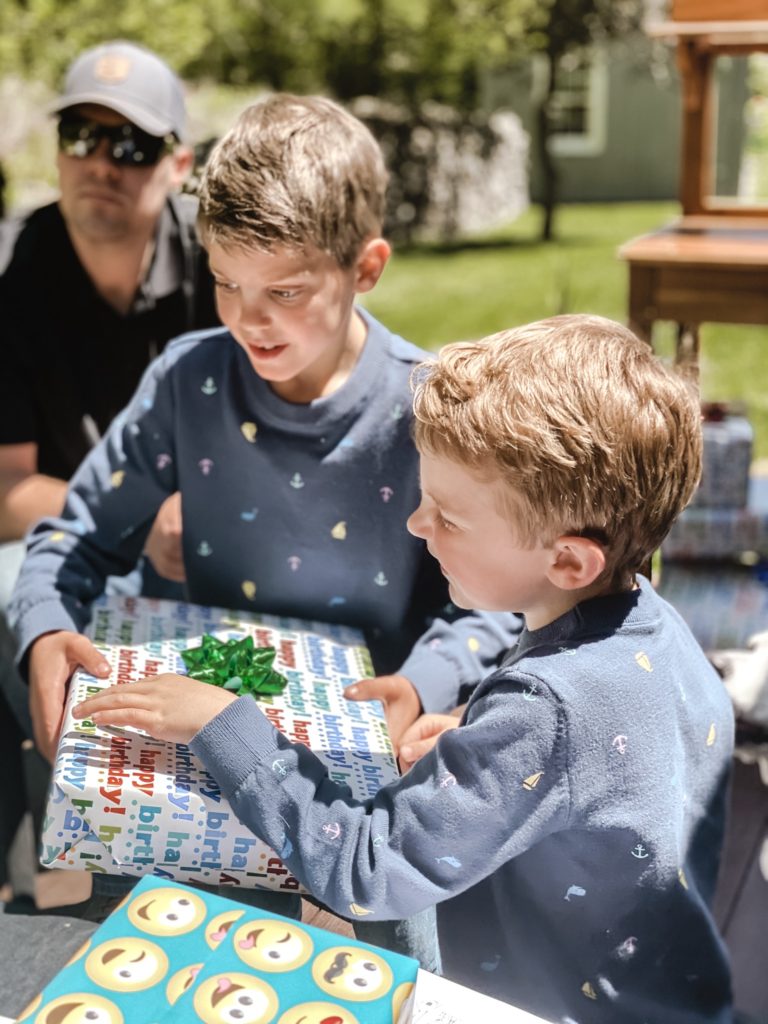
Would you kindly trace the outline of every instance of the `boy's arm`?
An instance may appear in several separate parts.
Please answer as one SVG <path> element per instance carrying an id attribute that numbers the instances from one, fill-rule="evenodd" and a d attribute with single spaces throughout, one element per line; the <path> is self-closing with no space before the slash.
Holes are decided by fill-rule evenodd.
<path id="1" fill-rule="evenodd" d="M 74 713 L 104 726 L 133 726 L 161 739 L 189 743 L 221 787 L 239 819 L 277 852 L 312 893 L 339 913 L 385 919 L 404 917 L 468 888 L 567 820 L 571 798 L 565 772 L 567 736 L 561 702 L 547 698 L 543 685 L 536 701 L 527 700 L 532 680 L 503 673 L 483 685 L 483 694 L 469 705 L 465 724 L 442 735 L 436 746 L 408 774 L 364 802 L 351 797 L 348 787 L 330 781 L 325 765 L 302 744 L 294 744 L 274 728 L 252 697 L 238 698 L 214 686 L 174 675 L 112 687 L 80 703 Z"/>
<path id="2" fill-rule="evenodd" d="M 88 620 L 90 602 L 103 592 L 108 575 L 124 575 L 134 569 L 160 505 L 177 489 L 173 435 L 173 400 L 162 356 L 149 368 L 128 407 L 119 414 L 102 440 L 91 451 L 71 479 L 62 515 L 40 520 L 27 535 L 28 551 L 12 599 L 9 615 L 18 635 L 20 659 L 38 636 L 54 630 L 80 631 Z"/>
<path id="3" fill-rule="evenodd" d="M 418 641 L 398 673 L 410 681 L 416 689 L 424 712 L 442 712 L 452 710 L 466 697 L 466 693 L 471 690 L 497 667 L 510 648 L 514 646 L 523 626 L 523 619 L 512 613 L 474 611 L 452 620 L 448 618 L 436 618 Z"/>
<path id="4" fill-rule="evenodd" d="M 408 774 L 363 803 L 351 798 L 346 788 L 330 781 L 324 765 L 303 745 L 291 743 L 271 725 L 251 698 L 241 698 L 228 706 L 192 739 L 191 746 L 220 784 L 240 820 L 278 852 L 312 894 L 345 916 L 363 913 L 373 919 L 402 918 L 469 888 L 509 859 L 531 846 L 544 832 L 565 822 L 569 807 L 568 781 L 558 765 L 564 765 L 561 713 L 556 701 L 525 702 L 525 682 L 501 685 L 476 705 L 467 725 L 450 731 Z M 530 777 L 541 770 L 535 785 Z"/>
<path id="5" fill-rule="evenodd" d="M 62 516 L 39 521 L 28 535 L 28 553 L 16 585 L 8 614 L 17 634 L 20 661 L 28 669 L 35 734 L 42 753 L 51 757 L 62 710 L 65 684 L 75 664 L 97 665 L 100 658 L 87 640 L 76 636 L 88 622 L 90 602 L 103 591 L 107 576 L 125 574 L 135 566 L 160 504 L 176 489 L 171 427 L 172 419 L 170 392 L 162 373 L 161 358 L 147 372 L 132 402 L 116 419 L 107 434 L 82 463 L 69 486 Z M 44 634 L 46 651 L 33 658 L 31 648 Z M 158 463 L 158 452 L 167 453 L 170 459 Z"/>
<path id="6" fill-rule="evenodd" d="M 60 514 L 64 504 L 67 486 L 65 481 L 37 472 L 37 445 L 33 442 L 15 444 L 0 444 L 0 542 L 21 539 L 32 523 L 43 516 Z"/>

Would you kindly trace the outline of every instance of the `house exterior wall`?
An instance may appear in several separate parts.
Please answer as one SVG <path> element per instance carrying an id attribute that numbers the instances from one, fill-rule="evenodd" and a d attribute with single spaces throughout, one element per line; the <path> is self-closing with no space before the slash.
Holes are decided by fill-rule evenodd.
<path id="1" fill-rule="evenodd" d="M 651 68 L 649 44 L 643 37 L 633 56 L 633 46 L 626 40 L 608 45 L 604 53 L 597 116 L 605 119 L 580 152 L 564 152 L 559 139 L 554 140 L 560 199 L 567 202 L 649 200 L 675 199 L 678 195 L 679 159 L 681 140 L 681 89 L 671 46 Z M 742 108 L 747 95 L 745 60 L 726 60 L 718 70 L 719 102 L 717 162 L 717 194 L 736 194 L 743 134 Z M 483 104 L 492 107 L 508 106 L 519 114 L 527 131 L 534 137 L 534 102 L 538 77 L 534 63 L 530 59 L 486 80 L 483 91 Z M 541 173 L 535 142 L 531 140 L 531 200 L 540 200 Z M 570 138 L 565 148 L 579 149 Z"/>

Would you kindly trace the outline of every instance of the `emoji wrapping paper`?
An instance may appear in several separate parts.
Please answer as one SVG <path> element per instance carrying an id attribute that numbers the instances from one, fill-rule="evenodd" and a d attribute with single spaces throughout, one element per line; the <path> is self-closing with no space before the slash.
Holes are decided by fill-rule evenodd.
<path id="1" fill-rule="evenodd" d="M 202 1021 L 206 1024 L 404 1024 L 410 1017 L 411 996 L 419 967 L 415 960 L 217 896 L 156 878 L 144 877 L 126 899 L 93 934 L 87 943 L 18 1018 L 25 1024 L 160 1024 L 173 1021 Z"/>
<path id="2" fill-rule="evenodd" d="M 289 679 L 285 692 L 259 700 L 267 717 L 291 739 L 306 744 L 324 761 L 333 780 L 348 785 L 355 797 L 365 799 L 398 775 L 381 705 L 377 702 L 347 702 L 342 688 L 372 672 L 368 653 L 358 630 L 151 599 L 111 596 L 96 601 L 88 634 L 113 668 L 108 680 L 100 680 L 82 671 L 76 672 L 70 686 L 43 827 L 40 862 L 45 866 L 136 876 L 147 874 L 180 881 L 300 891 L 299 883 L 284 867 L 278 855 L 241 825 L 216 783 L 187 745 L 156 741 L 140 731 L 98 727 L 88 720 L 75 721 L 70 708 L 103 687 L 166 672 L 185 672 L 180 651 L 199 644 L 204 633 L 226 640 L 253 634 L 256 645 L 276 647 L 275 668 Z"/>

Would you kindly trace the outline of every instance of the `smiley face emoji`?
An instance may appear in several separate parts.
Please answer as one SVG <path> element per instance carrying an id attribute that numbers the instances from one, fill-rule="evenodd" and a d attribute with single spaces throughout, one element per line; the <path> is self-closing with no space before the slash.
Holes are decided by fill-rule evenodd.
<path id="1" fill-rule="evenodd" d="M 44 1007 L 35 1018 L 35 1024 L 124 1024 L 123 1014 L 111 1001 L 92 993 L 74 993 L 58 997 Z"/>
<path id="2" fill-rule="evenodd" d="M 317 985 L 325 992 L 343 999 L 355 1001 L 368 1001 L 376 999 L 388 992 L 393 983 L 392 971 L 384 959 L 368 950 L 349 945 L 329 948 L 320 954 L 315 960 L 312 967 L 312 976 Z"/>
<path id="3" fill-rule="evenodd" d="M 156 944 L 142 937 L 126 937 L 112 939 L 94 948 L 85 961 L 85 970 L 91 980 L 101 987 L 114 991 L 131 992 L 144 990 L 157 983 L 167 974 L 169 965 L 168 958 L 163 950 Z"/>
<path id="4" fill-rule="evenodd" d="M 392 1001 L 393 1003 L 393 1021 L 399 1021 L 403 1006 L 411 994 L 415 986 L 410 982 L 403 982 L 395 990 Z"/>
<path id="5" fill-rule="evenodd" d="M 216 916 L 208 923 L 205 933 L 205 938 L 208 945 L 211 949 L 215 949 L 224 939 L 229 932 L 234 922 L 244 915 L 245 910 L 228 910 Z"/>
<path id="6" fill-rule="evenodd" d="M 194 893 L 173 888 L 160 888 L 147 891 L 131 902 L 127 912 L 128 917 L 132 924 L 140 930 L 156 936 L 171 936 L 185 934 L 195 929 L 205 919 L 207 911 L 204 901 Z"/>
<path id="7" fill-rule="evenodd" d="M 225 972 L 206 979 L 196 990 L 193 999 L 194 1010 L 205 1024 L 268 1024 L 278 1011 L 278 999 L 276 993 L 267 983 L 252 975 L 236 972 Z"/>
<path id="8" fill-rule="evenodd" d="M 359 1024 L 358 1020 L 348 1009 L 326 1002 L 309 1002 L 292 1007 L 281 1016 L 277 1024 Z"/>
<path id="9" fill-rule="evenodd" d="M 175 973 L 170 979 L 166 988 L 166 997 L 171 1005 L 175 1004 L 182 994 L 191 987 L 203 965 L 202 963 L 196 963 L 183 968 Z"/>
<path id="10" fill-rule="evenodd" d="M 234 948 L 239 958 L 252 968 L 269 972 L 277 972 L 293 970 L 307 962 L 313 953 L 313 943 L 308 934 L 291 922 L 270 918 L 251 921 L 237 929 L 233 939 Z"/>

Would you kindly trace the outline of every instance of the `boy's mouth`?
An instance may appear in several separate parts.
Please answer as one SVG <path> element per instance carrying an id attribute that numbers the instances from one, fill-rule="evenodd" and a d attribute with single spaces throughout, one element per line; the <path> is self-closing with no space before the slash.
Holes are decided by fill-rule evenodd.
<path id="1" fill-rule="evenodd" d="M 287 344 L 258 344 L 247 342 L 248 351 L 259 360 L 276 358 L 288 347 Z"/>

